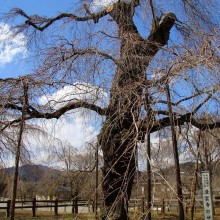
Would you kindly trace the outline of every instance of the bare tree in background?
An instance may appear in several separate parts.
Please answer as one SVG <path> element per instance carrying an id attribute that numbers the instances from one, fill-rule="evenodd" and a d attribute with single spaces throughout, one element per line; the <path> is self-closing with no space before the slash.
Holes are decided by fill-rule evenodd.
<path id="1" fill-rule="evenodd" d="M 18 178 L 18 172 L 20 159 L 22 144 L 24 130 L 25 124 L 25 116 L 26 108 L 28 101 L 28 97 L 27 95 L 28 89 L 27 85 L 25 81 L 21 80 L 21 86 L 23 89 L 23 97 L 21 97 L 22 105 L 22 110 L 20 124 L 18 130 L 18 137 L 16 145 L 15 154 L 15 162 L 13 178 L 13 189 L 11 202 L 10 207 L 10 220 L 14 220 L 15 210 L 15 203 L 17 194 Z"/>
<path id="2" fill-rule="evenodd" d="M 55 160 L 57 164 L 57 168 L 61 169 L 63 172 L 62 177 L 60 177 L 60 184 L 65 185 L 66 190 L 73 195 L 76 193 L 82 198 L 89 199 L 93 199 L 95 187 L 95 167 L 96 165 L 95 150 L 92 144 L 88 144 L 88 146 L 83 146 L 87 149 L 84 153 L 80 152 L 69 143 L 65 143 L 59 142 L 59 148 L 54 150 L 56 151 L 51 155 Z M 71 195 L 68 196 L 71 197 Z"/>
<path id="3" fill-rule="evenodd" d="M 202 170 L 209 171 L 211 175 L 211 186 L 213 186 L 213 175 L 218 179 L 218 175 L 215 169 L 218 164 L 220 152 L 219 145 L 219 128 L 213 129 L 206 129 L 204 130 L 193 128 L 189 125 L 182 129 L 183 131 L 181 135 L 184 141 L 185 139 L 185 145 L 188 146 L 187 155 L 188 153 L 188 158 L 194 162 L 195 169 L 194 167 L 194 172 L 191 184 L 191 203 L 190 218 L 193 220 L 195 215 L 196 192 L 201 186 L 201 182 L 199 185 L 199 174 Z M 201 117 L 201 120 L 213 120 L 206 115 L 206 118 Z"/>
<path id="4" fill-rule="evenodd" d="M 145 140 L 146 133 L 152 133 L 168 126 L 174 127 L 189 123 L 203 130 L 220 126 L 220 122 L 216 120 L 206 122 L 199 120 L 197 116 L 199 112 L 211 113 L 219 107 L 219 82 L 217 42 L 219 38 L 217 24 L 212 22 L 218 7 L 211 8 L 212 3 L 180 0 L 176 2 L 170 1 L 163 3 L 159 1 L 132 0 L 128 1 L 118 1 L 98 10 L 94 10 L 91 1 L 80 1 L 76 6 L 75 13 L 61 13 L 54 17 L 50 18 L 27 14 L 21 9 L 13 9 L 5 18 L 21 16 L 25 22 L 16 25 L 16 33 L 25 32 L 32 40 L 34 36 L 39 37 L 43 31 L 46 36 L 42 42 L 38 42 L 39 65 L 34 73 L 29 76 L 29 101 L 26 107 L 26 115 L 24 119 L 58 119 L 67 112 L 81 108 L 93 111 L 100 115 L 106 117 L 98 137 L 98 141 L 103 153 L 104 164 L 102 168 L 103 176 L 102 187 L 104 195 L 104 206 L 103 219 L 120 220 L 128 220 L 128 204 L 131 194 L 135 171 L 135 155 L 137 143 Z M 21 100 L 13 92 L 10 98 L 4 93 L 1 103 L 1 108 L 5 111 L 14 111 L 18 116 L 10 120 L 2 119 L 2 131 L 6 130 L 9 126 L 21 122 L 20 115 L 24 106 Z M 69 99 L 60 99 L 55 102 L 49 99 L 50 94 L 68 85 L 81 88 L 81 93 L 87 96 L 73 96 Z M 16 82 L 16 79 L 1 79 L 1 91 L 10 90 Z M 103 90 L 108 94 L 108 103 L 104 105 L 99 99 L 99 95 Z M 170 81 L 170 100 L 166 98 L 166 91 L 164 87 Z M 39 103 L 38 99 L 46 94 L 48 98 L 46 104 Z M 184 213 L 179 211 L 179 219 L 184 220 Z M 147 120 L 149 111 L 153 120 Z M 169 37 L 172 30 L 175 36 Z M 170 110 L 167 106 L 172 106 L 172 115 Z M 176 10 L 168 13 L 167 10 Z M 44 42 L 49 39 L 48 45 Z M 59 34 L 62 29 L 64 34 Z M 57 32 L 58 36 L 53 33 Z M 181 202 L 182 198 L 178 198 Z"/>
<path id="5" fill-rule="evenodd" d="M 179 157 L 178 148 L 178 144 L 176 132 L 175 127 L 175 119 L 173 113 L 171 96 L 170 94 L 169 81 L 165 89 L 166 91 L 168 108 L 170 121 L 171 131 L 172 140 L 172 144 L 174 159 L 176 178 L 176 185 L 178 201 L 179 212 L 180 216 L 184 216 L 183 198 L 182 185 L 180 173 Z"/>

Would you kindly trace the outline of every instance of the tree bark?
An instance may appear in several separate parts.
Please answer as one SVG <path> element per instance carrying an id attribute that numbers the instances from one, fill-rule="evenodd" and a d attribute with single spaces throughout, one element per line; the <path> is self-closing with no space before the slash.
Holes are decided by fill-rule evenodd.
<path id="1" fill-rule="evenodd" d="M 147 184 L 147 220 L 151 220 L 152 218 L 151 214 L 152 202 L 152 198 L 151 193 L 152 195 L 151 179 L 151 150 L 150 138 L 150 134 L 149 133 L 145 136 L 147 136 L 147 156 L 148 154 L 147 163 L 147 179 L 148 177 Z"/>
<path id="2" fill-rule="evenodd" d="M 83 5 L 87 15 L 83 17 L 68 13 L 62 13 L 52 18 L 36 16 L 28 16 L 25 12 L 20 9 L 15 9 L 11 12 L 9 17 L 19 15 L 26 19 L 22 25 L 17 25 L 17 33 L 24 31 L 29 25 L 36 30 L 43 31 L 54 23 L 63 19 L 69 19 L 68 21 L 82 22 L 92 20 L 96 23 L 105 16 L 111 16 L 111 21 L 117 24 L 118 32 L 118 37 L 121 43 L 119 60 L 104 52 L 91 48 L 84 50 L 74 48 L 76 41 L 67 42 L 68 46 L 67 51 L 70 56 L 63 56 L 62 52 L 63 46 L 54 47 L 53 55 L 45 53 L 46 61 L 41 66 L 41 71 L 37 71 L 37 75 L 52 74 L 59 76 L 65 68 L 65 62 L 69 60 L 72 62 L 76 56 L 91 55 L 97 55 L 102 56 L 106 59 L 112 60 L 117 67 L 113 81 L 110 96 L 110 105 L 104 109 L 94 104 L 82 100 L 69 102 L 58 109 L 49 109 L 49 112 L 39 112 L 33 106 L 28 106 L 26 120 L 34 118 L 58 119 L 65 113 L 73 109 L 84 108 L 89 109 L 106 116 L 106 121 L 103 126 L 98 139 L 103 152 L 104 161 L 103 172 L 104 177 L 103 184 L 103 188 L 106 210 L 105 218 L 116 219 L 128 219 L 128 201 L 130 197 L 135 170 L 135 151 L 137 143 L 140 139 L 140 132 L 145 133 L 139 118 L 140 111 L 143 106 L 143 89 L 147 88 L 146 71 L 149 63 L 162 46 L 166 45 L 169 39 L 169 33 L 175 22 L 177 17 L 172 13 L 165 13 L 160 19 L 156 18 L 152 1 L 149 1 L 154 21 L 148 39 L 143 39 L 138 32 L 133 20 L 135 7 L 140 5 L 140 0 L 134 0 L 130 1 L 116 1 L 97 13 L 90 12 L 89 6 Z M 151 128 L 150 132 L 157 131 L 164 127 L 171 126 L 173 136 L 173 146 L 175 154 L 178 175 L 179 171 L 177 146 L 174 127 L 177 122 L 181 125 L 188 122 L 201 129 L 220 127 L 220 122 L 214 123 L 203 123 L 192 118 L 201 106 L 212 97 L 212 92 L 205 91 L 209 96 L 191 113 L 189 112 L 174 119 L 170 110 L 170 117 L 159 118 L 150 126 L 145 126 Z M 19 102 L 10 101 L 2 104 L 0 106 L 6 109 L 12 109 L 18 112 L 22 112 L 22 107 L 19 98 Z M 154 87 L 154 85 L 163 84 L 166 79 L 166 75 L 158 80 L 151 80 L 150 88 Z M 3 127 L 2 131 L 8 127 L 21 121 L 21 117 L 8 123 Z M 181 189 L 180 185 L 177 185 L 178 193 Z M 187 68 L 191 66 L 184 65 L 180 68 Z M 198 63 L 204 65 L 204 59 Z M 180 175 L 176 180 L 180 183 Z M 80 44 L 81 49 L 86 45 Z M 207 56 L 209 57 L 209 50 L 207 50 Z M 180 103 L 185 99 L 177 101 Z M 54 85 L 50 80 L 49 84 Z M 196 97 L 195 93 L 191 98 Z M 169 104 L 170 109 L 172 110 L 171 104 Z M 50 63 L 53 65 L 45 66 Z M 68 49 L 72 45 L 70 51 Z M 50 75 L 46 75 L 45 79 Z"/>
<path id="3" fill-rule="evenodd" d="M 25 83 L 24 85 L 22 80 L 22 82 L 24 91 L 23 102 L 22 116 L 21 117 L 20 126 L 18 135 L 18 139 L 16 148 L 15 159 L 15 165 L 13 179 L 13 186 L 11 203 L 10 208 L 10 220 L 14 220 L 15 212 L 15 205 L 17 193 L 18 175 L 19 164 L 20 160 L 21 147 L 22 143 L 22 139 L 25 122 L 25 113 L 27 93 L 27 87 Z"/>
<path id="4" fill-rule="evenodd" d="M 106 115 L 106 120 L 98 137 L 98 141 L 103 151 L 104 164 L 102 170 L 104 177 L 102 183 L 106 211 L 103 215 L 103 219 L 120 220 L 128 220 L 128 202 L 130 198 L 135 171 L 135 151 L 137 144 L 140 140 L 141 133 L 147 132 L 143 128 L 143 122 L 140 118 L 140 112 L 143 105 L 143 91 L 146 87 L 146 71 L 149 63 L 156 54 L 168 41 L 170 31 L 176 20 L 174 13 L 166 13 L 158 21 L 151 30 L 147 39 L 142 38 L 138 31 L 133 19 L 135 8 L 140 4 L 140 0 L 133 0 L 129 2 L 119 1 L 110 5 L 102 11 L 94 14 L 86 10 L 89 16 L 79 17 L 72 14 L 63 13 L 53 18 L 49 19 L 40 18 L 41 22 L 35 22 L 34 16 L 29 16 L 20 9 L 16 9 L 16 13 L 26 18 L 25 25 L 31 26 L 37 30 L 43 31 L 55 22 L 64 18 L 70 18 L 76 21 L 84 21 L 93 20 L 96 24 L 99 19 L 108 14 L 117 25 L 118 29 L 118 38 L 121 40 L 120 45 L 120 57 L 117 61 L 110 55 L 92 49 L 85 51 L 78 50 L 72 52 L 80 55 L 87 54 L 97 54 L 102 55 L 106 58 L 113 60 L 117 67 L 112 83 L 112 87 L 110 93 L 109 105 L 105 110 L 93 104 L 82 101 L 69 103 L 57 110 L 51 113 L 42 113 L 33 108 L 27 109 L 28 119 L 33 118 L 58 118 L 66 112 L 72 109 L 83 107 L 95 111 L 101 115 Z M 6 107 L 21 111 L 21 107 L 15 104 L 10 104 Z"/>
<path id="5" fill-rule="evenodd" d="M 197 147 L 196 160 L 194 172 L 194 176 L 192 185 L 191 196 L 191 203 L 190 216 L 191 220 L 195 219 L 194 218 L 195 206 L 195 200 L 197 184 L 198 176 L 199 163 L 200 151 L 200 144 L 201 134 L 201 130 L 199 130 L 198 134 Z"/>
<path id="6" fill-rule="evenodd" d="M 151 212 L 152 206 L 152 190 L 151 181 L 152 177 L 151 172 L 151 142 L 150 131 L 150 127 L 149 127 L 152 122 L 152 113 L 149 102 L 148 93 L 146 95 L 146 101 L 147 119 L 148 125 L 146 129 L 146 134 L 147 152 L 147 220 L 151 220 L 152 218 Z"/>
<path id="7" fill-rule="evenodd" d="M 166 91 L 167 97 L 169 114 L 170 122 L 172 137 L 172 142 L 174 158 L 176 175 L 176 179 L 177 195 L 179 211 L 179 220 L 184 220 L 184 215 L 183 198 L 182 187 L 180 171 L 179 159 L 178 150 L 177 138 L 176 136 L 175 125 L 173 116 L 172 105 L 172 101 L 171 99 L 169 85 L 166 86 Z"/>
<path id="8" fill-rule="evenodd" d="M 99 172 L 99 168 L 98 170 L 99 166 L 98 168 L 99 164 L 98 149 L 98 145 L 96 145 L 95 154 L 95 174 L 96 172 L 95 176 L 96 174 L 95 190 L 95 218 L 98 219 L 98 196 L 99 182 L 98 183 L 99 177 L 98 179 Z"/>
<path id="9" fill-rule="evenodd" d="M 128 214 L 128 204 L 131 194 L 135 171 L 135 149 L 140 135 L 141 125 L 139 117 L 140 111 L 143 104 L 143 89 L 145 85 L 146 75 L 146 70 L 149 63 L 162 46 L 166 44 L 169 37 L 169 32 L 175 21 L 173 14 L 169 14 L 167 19 L 162 20 L 158 28 L 153 30 L 147 40 L 143 39 L 139 34 L 135 25 L 132 19 L 134 12 L 134 6 L 124 3 L 115 3 L 112 10 L 109 14 L 118 25 L 118 35 L 121 40 L 120 57 L 115 75 L 113 81 L 110 96 L 109 113 L 99 135 L 99 143 L 103 152 L 104 164 L 102 168 L 103 176 L 103 181 L 102 185 L 105 203 L 105 209 L 103 215 L 103 219 L 120 220 L 125 220 L 129 219 Z"/>

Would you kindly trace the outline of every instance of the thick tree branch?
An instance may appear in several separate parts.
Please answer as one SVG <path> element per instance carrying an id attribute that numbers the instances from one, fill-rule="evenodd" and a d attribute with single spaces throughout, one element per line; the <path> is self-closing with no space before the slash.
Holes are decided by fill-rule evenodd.
<path id="1" fill-rule="evenodd" d="M 207 123 L 201 121 L 201 122 L 192 118 L 191 120 L 191 124 L 196 127 L 200 129 L 200 130 L 204 130 L 211 129 L 220 128 L 220 121 L 213 122 Z"/>
<path id="2" fill-rule="evenodd" d="M 220 121 L 212 122 L 203 122 L 198 119 L 193 119 L 191 113 L 188 113 L 180 117 L 175 119 L 175 125 L 177 126 L 183 125 L 186 123 L 190 123 L 197 128 L 198 128 L 201 130 L 211 129 L 220 128 Z M 166 127 L 170 126 L 170 121 L 169 117 L 165 117 L 165 118 L 160 119 L 154 122 L 153 126 L 152 127 L 150 132 L 152 133 L 156 131 L 160 130 Z"/>
<path id="3" fill-rule="evenodd" d="M 107 108 L 104 108 L 104 109 L 94 104 L 82 101 L 77 101 L 79 102 L 71 102 L 67 104 L 55 111 L 50 113 L 43 113 L 38 111 L 34 108 L 30 106 L 27 106 L 26 109 L 27 113 L 30 117 L 27 119 L 34 118 L 44 118 L 48 119 L 57 118 L 57 119 L 64 114 L 69 111 L 74 109 L 81 108 L 85 108 L 96 112 L 101 115 L 106 115 L 107 113 Z M 7 104 L 1 106 L 1 107 L 10 109 L 15 110 L 22 111 L 23 107 L 18 106 L 14 104 L 9 103 Z"/>
<path id="4" fill-rule="evenodd" d="M 190 123 L 196 127 L 202 130 L 209 129 L 213 129 L 219 127 L 220 127 L 220 121 L 212 122 L 202 122 L 202 121 L 198 119 L 194 119 L 193 117 L 198 111 L 212 96 L 212 94 L 209 94 L 193 111 L 185 114 L 181 116 L 179 114 L 179 118 L 176 114 L 174 117 L 175 118 L 174 122 L 177 127 L 177 125 L 179 126 L 184 124 L 185 123 Z M 154 123 L 151 129 L 151 133 L 152 133 L 159 130 L 164 128 L 170 126 L 170 119 L 169 117 L 165 117 L 154 122 Z M 164 111 L 158 111 L 158 113 L 162 113 L 164 114 L 168 112 Z M 145 129 L 143 125 L 143 130 Z"/>
<path id="5" fill-rule="evenodd" d="M 164 14 L 161 19 L 156 26 L 153 27 L 149 36 L 147 39 L 150 43 L 152 43 L 153 48 L 157 49 L 158 51 L 158 46 L 160 47 L 166 45 L 166 44 L 169 39 L 169 37 L 170 31 L 174 24 L 177 18 L 176 17 L 174 13 L 169 12 L 165 14 Z"/>
<path id="6" fill-rule="evenodd" d="M 82 17 L 77 16 L 73 14 L 66 13 L 62 13 L 55 17 L 51 18 L 47 18 L 34 15 L 32 16 L 27 15 L 24 11 L 18 8 L 16 8 L 12 10 L 11 14 L 18 15 L 19 15 L 27 19 L 24 23 L 30 26 L 31 26 L 40 31 L 43 31 L 50 26 L 55 22 L 65 18 L 69 18 L 76 21 L 84 21 L 93 20 L 97 22 L 99 18 L 103 17 L 108 14 L 104 9 L 103 11 L 93 14 L 95 13 L 90 13 L 89 15 Z"/>
<path id="7" fill-rule="evenodd" d="M 11 121 L 9 121 L 6 123 L 4 123 L 4 125 L 0 130 L 0 132 L 2 132 L 7 128 L 13 125 L 21 122 L 22 118 L 20 116 L 19 118 Z M 32 117 L 28 116 L 29 117 L 26 116 L 22 119 L 26 121 L 27 120 L 32 119 Z"/>
<path id="8" fill-rule="evenodd" d="M 23 107 L 21 106 L 16 105 L 18 104 L 11 103 L 8 103 L 4 104 L 0 104 L 0 107 L 6 109 L 11 109 L 15 110 L 22 111 Z"/>
<path id="9" fill-rule="evenodd" d="M 106 115 L 107 113 L 107 109 L 104 109 L 94 104 L 82 101 L 77 101 L 79 102 L 71 102 L 67 104 L 55 111 L 51 113 L 41 113 L 37 111 L 33 111 L 31 115 L 34 118 L 44 118 L 48 119 L 57 118 L 57 119 L 64 114 L 69 111 L 74 109 L 81 108 L 85 108 L 94 111 L 99 114 L 102 115 Z"/>
<path id="10" fill-rule="evenodd" d="M 73 102 L 69 103 L 55 111 L 50 113 L 45 113 L 37 111 L 36 109 L 30 106 L 25 106 L 26 110 L 26 115 L 24 119 L 25 120 L 29 120 L 35 118 L 40 118 L 51 119 L 55 118 L 58 119 L 67 112 L 74 109 L 80 108 L 84 108 L 92 110 L 96 112 L 101 115 L 107 115 L 109 109 L 105 108 L 104 109 L 94 104 L 89 103 L 82 101 L 78 101 L 80 102 Z M 9 121 L 1 128 L 0 132 L 4 131 L 7 128 L 13 125 L 14 124 L 19 123 L 22 119 L 22 117 L 19 117 L 19 118 Z M 23 108 L 24 107 L 16 106 L 18 105 L 8 103 L 8 104 L 0 106 L 2 107 L 10 109 L 15 110 L 22 112 Z"/>

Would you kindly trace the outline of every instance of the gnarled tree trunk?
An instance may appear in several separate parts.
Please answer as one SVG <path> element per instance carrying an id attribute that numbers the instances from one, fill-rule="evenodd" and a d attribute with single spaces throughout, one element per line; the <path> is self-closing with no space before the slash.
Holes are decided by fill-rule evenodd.
<path id="1" fill-rule="evenodd" d="M 146 70 L 149 63 L 161 46 L 165 45 L 169 37 L 169 32 L 175 21 L 175 16 L 171 13 L 167 14 L 154 30 L 152 30 L 148 39 L 144 39 L 140 36 L 132 19 L 135 6 L 130 4 L 122 3 L 115 4 L 110 14 L 119 27 L 118 34 L 121 40 L 120 57 L 114 79 L 112 85 L 109 109 L 109 113 L 103 126 L 99 138 L 99 143 L 102 147 L 104 160 L 104 165 L 102 169 L 104 178 L 103 181 L 103 190 L 106 208 L 103 219 L 120 220 L 125 220 L 129 219 L 128 214 L 128 202 L 130 198 L 135 171 L 135 150 L 142 129 L 139 117 L 141 107 L 143 104 L 143 89 L 146 84 Z"/>
<path id="2" fill-rule="evenodd" d="M 68 111 L 80 108 L 85 108 L 106 116 L 106 120 L 99 135 L 98 141 L 103 151 L 104 162 L 103 171 L 103 189 L 106 211 L 103 218 L 114 220 L 118 219 L 123 220 L 128 219 L 128 203 L 131 193 L 135 170 L 135 152 L 137 144 L 145 134 L 149 134 L 167 126 L 183 125 L 186 121 L 202 130 L 220 127 L 220 122 L 204 122 L 193 117 L 198 111 L 213 95 L 218 89 L 218 83 L 212 86 L 212 90 L 206 90 L 210 83 L 203 86 L 194 85 L 197 81 L 192 80 L 189 84 L 195 91 L 179 99 L 174 105 L 176 106 L 200 96 L 208 95 L 199 105 L 183 114 L 177 112 L 178 118 L 174 112 L 175 118 L 169 117 L 169 111 L 153 111 L 154 122 L 141 120 L 140 113 L 143 106 L 148 114 L 151 108 L 157 103 L 161 106 L 159 101 L 155 103 L 151 101 L 147 109 L 144 101 L 148 88 L 156 88 L 166 82 L 165 75 L 154 80 L 146 80 L 146 73 L 148 64 L 160 49 L 167 44 L 170 31 L 175 22 L 176 18 L 173 13 L 166 13 L 160 19 L 156 18 L 152 0 L 141 2 L 150 6 L 154 20 L 147 40 L 141 37 L 133 21 L 134 12 L 137 6 L 142 7 L 139 0 L 119 0 L 112 4 L 102 1 L 101 7 L 95 7 L 96 1 L 89 1 L 89 6 L 82 4 L 87 15 L 81 16 L 70 13 L 60 13 L 56 16 L 51 18 L 27 14 L 22 10 L 17 8 L 11 11 L 6 18 L 21 16 L 25 21 L 14 26 L 15 36 L 27 29 L 31 40 L 36 30 L 42 32 L 55 23 L 60 27 L 61 23 L 56 21 L 63 21 L 65 25 L 79 22 L 92 21 L 97 24 L 103 17 L 111 16 L 110 20 L 118 29 L 118 37 L 121 43 L 119 60 L 104 51 L 93 47 L 100 38 L 98 37 L 91 41 L 86 48 L 84 42 L 80 42 L 78 37 L 80 35 L 76 30 L 75 39 L 69 40 L 58 34 L 57 38 L 50 38 L 42 54 L 42 59 L 39 59 L 39 66 L 33 76 L 28 76 L 33 93 L 26 103 L 22 103 L 15 93 L 10 94 L 18 79 L 0 79 L 3 93 L 1 107 L 8 112 L 10 117 L 4 117 L 2 131 L 14 124 L 18 123 L 22 120 L 20 114 L 25 104 L 26 114 L 25 120 L 36 118 L 58 119 Z M 100 57 L 111 61 L 117 66 L 110 93 L 109 106 L 103 108 L 88 100 L 72 98 L 67 102 L 66 97 L 58 100 L 58 105 L 64 104 L 60 107 L 56 106 L 55 100 L 48 99 L 48 103 L 42 105 L 37 101 L 40 96 L 56 90 L 65 84 L 71 77 L 70 84 L 80 78 L 78 74 L 85 60 L 84 56 Z M 192 53 L 186 46 L 186 55 L 178 67 L 177 71 L 199 66 L 213 70 L 218 62 L 215 46 L 208 42 L 215 42 L 217 38 L 198 38 L 203 48 L 198 48 L 198 42 L 194 46 L 196 51 Z M 182 0 L 187 15 L 193 14 L 195 18 L 200 18 L 195 27 L 201 27 L 203 23 L 211 24 L 207 19 L 205 11 L 200 9 L 206 4 L 187 3 Z M 180 183 L 177 188 L 179 197 L 182 200 Z M 11 121 L 11 110 L 19 114 L 14 114 L 15 120 Z M 51 47 L 51 42 L 58 38 L 58 43 Z M 85 41 L 88 37 L 85 30 L 85 36 L 81 39 Z M 163 8 L 168 8 L 169 4 L 165 2 L 167 6 L 162 4 Z M 79 62 L 78 57 L 83 58 L 83 63 Z M 75 73 L 75 66 L 80 69 Z M 202 76 L 198 81 L 205 81 Z M 179 176 L 176 183 L 181 182 Z M 189 29 L 184 27 L 183 32 Z M 97 63 L 92 61 L 96 68 Z M 9 91 L 10 99 L 6 92 Z M 97 72 L 94 68 L 91 72 Z M 183 208 L 182 213 L 181 219 L 183 219 Z M 71 30 L 76 26 L 72 25 Z M 76 74 L 76 79 L 72 78 Z M 76 92 L 74 96 L 80 94 Z M 5 82 L 9 85 L 4 86 Z M 189 38 L 189 46 L 191 41 Z"/>

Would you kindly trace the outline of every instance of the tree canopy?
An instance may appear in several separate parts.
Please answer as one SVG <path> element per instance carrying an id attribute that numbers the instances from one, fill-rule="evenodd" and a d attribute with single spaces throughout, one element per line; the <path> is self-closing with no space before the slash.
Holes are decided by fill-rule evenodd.
<path id="1" fill-rule="evenodd" d="M 217 10 L 219 6 L 213 1 L 182 0 L 176 1 L 138 0 L 122 1 L 102 1 L 97 5 L 98 1 L 79 1 L 74 8 L 74 12 L 68 10 L 50 18 L 37 15 L 30 15 L 21 9 L 15 8 L 4 16 L 4 21 L 12 22 L 14 26 L 14 36 L 23 32 L 28 38 L 30 49 L 33 53 L 32 59 L 35 64 L 34 72 L 17 78 L 4 78 L 0 79 L 1 99 L 1 135 L 9 140 L 8 131 L 22 120 L 39 119 L 58 119 L 63 115 L 72 110 L 81 108 L 90 110 L 104 117 L 104 122 L 97 140 L 102 149 L 104 161 L 102 185 L 106 208 L 103 215 L 103 219 L 128 219 L 127 211 L 135 172 L 135 151 L 138 143 L 146 140 L 146 135 L 170 126 L 174 128 L 188 123 L 202 130 L 220 127 L 220 121 L 218 117 L 219 105 L 219 21 Z M 58 100 L 53 100 L 49 97 L 66 86 L 77 87 L 78 94 L 66 94 Z M 48 96 L 47 100 L 43 103 L 39 101 L 42 96 Z M 23 92 L 24 84 L 27 91 L 25 97 Z M 208 120 L 204 120 L 208 114 Z"/>

